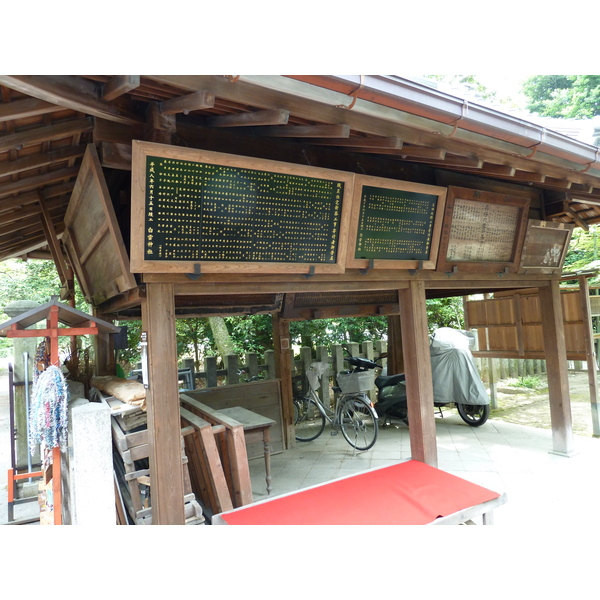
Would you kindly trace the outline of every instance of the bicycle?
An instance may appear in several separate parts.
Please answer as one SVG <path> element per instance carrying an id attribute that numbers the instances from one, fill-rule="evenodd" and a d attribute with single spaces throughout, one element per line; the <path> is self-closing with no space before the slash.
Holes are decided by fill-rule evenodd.
<path id="1" fill-rule="evenodd" d="M 371 389 L 373 382 L 373 373 L 359 368 L 347 373 L 339 373 L 337 377 L 338 386 L 341 393 L 337 394 L 334 411 L 322 403 L 317 392 L 322 375 L 329 368 L 327 363 L 317 362 L 312 364 L 306 373 L 309 385 L 307 394 L 294 397 L 294 420 L 296 441 L 305 442 L 314 440 L 322 434 L 327 421 L 333 427 L 332 435 L 336 435 L 339 428 L 347 442 L 356 450 L 363 451 L 370 449 L 376 443 L 378 432 L 378 416 L 365 391 Z"/>

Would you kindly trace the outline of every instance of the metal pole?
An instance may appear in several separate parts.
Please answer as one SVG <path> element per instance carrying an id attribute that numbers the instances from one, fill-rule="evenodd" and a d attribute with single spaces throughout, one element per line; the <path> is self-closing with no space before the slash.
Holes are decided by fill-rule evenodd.
<path id="1" fill-rule="evenodd" d="M 27 439 L 28 449 L 27 453 L 28 463 L 28 472 L 31 473 L 32 469 L 31 453 L 29 450 L 29 415 L 30 411 L 29 400 L 29 357 L 28 352 L 23 352 L 24 364 L 24 376 L 25 392 L 26 414 L 26 425 Z M 29 482 L 32 482 L 32 478 L 29 478 Z"/>

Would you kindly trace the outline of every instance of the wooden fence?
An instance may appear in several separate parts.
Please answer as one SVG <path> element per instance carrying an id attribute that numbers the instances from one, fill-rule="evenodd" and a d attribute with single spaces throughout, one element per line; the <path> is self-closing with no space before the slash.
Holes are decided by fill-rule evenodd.
<path id="1" fill-rule="evenodd" d="M 192 358 L 184 360 L 181 371 L 189 370 L 197 388 L 214 387 L 221 385 L 234 385 L 257 378 L 262 379 L 276 379 L 274 353 L 269 349 L 262 357 L 256 353 L 247 353 L 243 356 L 227 355 L 223 361 L 224 368 L 218 368 L 219 358 L 215 356 L 205 357 L 203 371 L 194 371 Z M 334 374 L 347 369 L 348 365 L 344 360 L 345 354 L 342 345 L 333 345 L 330 350 L 324 346 L 318 346 L 315 351 L 307 347 L 301 347 L 294 357 L 293 372 L 295 383 L 301 385 L 304 374 L 312 362 L 326 362 L 331 366 L 322 381 L 319 395 L 323 399 L 330 397 Z M 546 373 L 546 365 L 544 360 L 491 358 L 476 358 L 475 360 L 484 384 L 496 383 L 501 380 L 542 375 Z M 387 349 L 387 341 L 367 342 L 346 344 L 351 354 L 377 360 Z M 582 362 L 569 362 L 569 369 L 574 370 L 582 370 Z M 385 368 L 387 359 L 383 358 L 380 362 Z M 490 381 L 490 367 L 492 376 Z"/>
<path id="2" fill-rule="evenodd" d="M 196 388 L 209 388 L 221 385 L 233 385 L 256 379 L 276 379 L 274 351 L 269 350 L 264 353 L 262 360 L 258 353 L 247 353 L 242 356 L 231 354 L 224 357 L 223 361 L 224 368 L 218 368 L 219 357 L 215 356 L 205 357 L 202 371 L 194 371 L 194 359 L 185 359 L 179 371 L 182 384 L 187 381 L 186 372 L 190 372 L 189 380 L 194 381 Z M 317 361 L 330 363 L 331 367 L 322 379 L 320 391 L 320 397 L 324 399 L 329 397 L 333 376 L 337 373 L 348 368 L 344 360 L 344 351 L 342 345 L 332 345 L 330 352 L 326 346 L 318 346 L 314 352 L 309 347 L 301 347 L 298 354 L 294 357 L 293 376 L 297 381 L 301 381 L 310 364 Z M 387 348 L 387 341 L 369 341 L 361 344 L 357 343 L 345 344 L 353 356 L 361 356 L 372 360 L 377 359 Z M 386 367 L 386 358 L 380 361 L 382 365 Z"/>

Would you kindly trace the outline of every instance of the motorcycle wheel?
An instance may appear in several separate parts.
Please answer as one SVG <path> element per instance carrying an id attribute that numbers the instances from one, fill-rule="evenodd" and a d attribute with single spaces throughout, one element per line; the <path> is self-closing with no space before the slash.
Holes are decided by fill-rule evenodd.
<path id="1" fill-rule="evenodd" d="M 456 404 L 457 409 L 460 416 L 467 424 L 474 427 L 478 427 L 484 424 L 488 419 L 490 412 L 490 405 L 480 405 Z"/>
<path id="2" fill-rule="evenodd" d="M 321 435 L 325 427 L 325 417 L 320 411 L 316 403 L 313 399 L 306 397 L 294 399 L 294 412 L 295 440 L 303 442 L 312 441 Z"/>

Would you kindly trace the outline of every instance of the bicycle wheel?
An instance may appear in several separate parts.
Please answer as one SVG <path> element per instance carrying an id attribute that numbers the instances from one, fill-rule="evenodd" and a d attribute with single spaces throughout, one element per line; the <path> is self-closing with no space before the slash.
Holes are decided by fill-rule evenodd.
<path id="1" fill-rule="evenodd" d="M 311 398 L 307 397 L 301 398 L 294 398 L 294 413 L 295 439 L 299 441 L 305 442 L 313 440 L 320 436 L 325 427 L 325 417 L 320 411 L 315 401 Z"/>
<path id="2" fill-rule="evenodd" d="M 358 450 L 364 451 L 369 449 L 375 444 L 378 433 L 378 423 L 376 413 L 368 400 L 361 396 L 350 396 L 341 400 L 340 411 L 340 424 L 343 435 L 349 444 Z"/>

